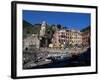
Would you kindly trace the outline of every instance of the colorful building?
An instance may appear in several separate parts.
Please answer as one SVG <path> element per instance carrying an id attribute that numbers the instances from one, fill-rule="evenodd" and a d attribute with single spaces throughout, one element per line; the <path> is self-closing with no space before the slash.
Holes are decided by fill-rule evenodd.
<path id="1" fill-rule="evenodd" d="M 52 43 L 57 46 L 58 46 L 62 44 L 65 45 L 81 45 L 82 43 L 82 33 L 80 31 L 67 29 L 62 29 L 57 31 L 53 34 Z"/>
<path id="2" fill-rule="evenodd" d="M 90 27 L 85 28 L 87 29 L 82 30 L 82 45 L 85 46 L 89 47 L 90 45 L 90 38 L 91 34 L 90 31 Z"/>

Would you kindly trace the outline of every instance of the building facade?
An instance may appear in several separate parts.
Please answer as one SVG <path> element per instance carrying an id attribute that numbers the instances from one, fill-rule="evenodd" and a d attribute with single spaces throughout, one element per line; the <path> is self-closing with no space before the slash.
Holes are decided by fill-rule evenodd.
<path id="1" fill-rule="evenodd" d="M 83 31 L 82 32 L 82 45 L 85 46 L 89 47 L 91 42 L 90 37 L 91 36 L 90 27 L 89 27 Z"/>
<path id="2" fill-rule="evenodd" d="M 82 33 L 80 31 L 74 30 L 70 30 L 69 33 L 69 44 L 76 45 L 81 45 L 82 43 Z"/>
<path id="3" fill-rule="evenodd" d="M 38 35 L 36 34 L 32 34 L 32 35 L 24 39 L 23 40 L 23 50 L 29 49 L 31 47 L 39 48 L 40 46 L 40 40 L 38 39 Z"/>
<path id="4" fill-rule="evenodd" d="M 40 33 L 40 37 L 44 37 L 46 30 L 46 25 L 47 25 L 45 21 L 43 21 L 41 25 Z"/>
<path id="5" fill-rule="evenodd" d="M 68 30 L 64 29 L 63 29 L 56 31 L 53 35 L 52 42 L 53 44 L 59 46 L 60 44 L 73 45 L 81 45 L 82 43 L 82 35 L 80 31 L 75 30 L 71 30 L 67 29 Z"/>

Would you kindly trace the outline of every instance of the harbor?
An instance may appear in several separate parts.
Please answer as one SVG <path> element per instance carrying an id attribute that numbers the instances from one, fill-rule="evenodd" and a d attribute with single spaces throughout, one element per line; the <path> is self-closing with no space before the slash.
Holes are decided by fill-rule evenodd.
<path id="1" fill-rule="evenodd" d="M 63 26 L 59 24 L 55 25 L 49 24 L 45 21 L 43 21 L 39 24 L 35 24 L 31 25 L 26 21 L 22 21 L 24 22 L 23 28 L 24 26 L 23 33 L 24 31 L 23 38 L 23 69 L 30 69 L 45 68 L 49 68 L 66 67 L 83 66 L 89 66 L 90 64 L 90 59 L 91 61 L 90 54 L 91 53 L 90 46 L 90 25 L 87 26 L 80 30 L 71 29 Z M 27 27 L 28 24 L 31 27 Z M 35 27 L 32 27 L 33 26 Z"/>
<path id="2" fill-rule="evenodd" d="M 89 47 L 86 51 L 84 48 L 83 53 L 81 49 L 81 53 L 77 53 L 76 51 L 76 54 L 74 50 L 71 54 L 69 49 L 69 53 L 68 51 L 64 53 L 64 50 L 62 54 L 61 52 L 56 50 L 55 52 L 53 51 L 54 52 L 50 52 L 50 49 L 41 49 L 43 50 L 41 51 L 42 50 L 38 51 L 33 52 L 35 51 L 28 53 L 30 52 L 25 52 L 24 54 L 24 58 L 23 62 L 24 60 L 23 65 L 24 63 L 23 69 L 29 69 L 44 68 L 55 68 L 59 67 L 57 68 L 62 67 L 68 67 L 83 66 L 90 66 L 90 49 Z M 49 50 L 49 52 L 47 51 Z"/>

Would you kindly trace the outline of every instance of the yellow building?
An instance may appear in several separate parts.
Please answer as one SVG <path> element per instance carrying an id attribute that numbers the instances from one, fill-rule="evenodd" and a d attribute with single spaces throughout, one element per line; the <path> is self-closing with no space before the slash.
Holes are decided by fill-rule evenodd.
<path id="1" fill-rule="evenodd" d="M 62 29 L 57 31 L 56 31 L 53 36 L 52 41 L 52 43 L 55 45 L 64 44 L 64 45 L 66 44 L 77 45 L 75 44 L 80 45 L 82 44 L 82 33 L 80 31 L 67 29 L 68 30 L 64 29 Z"/>

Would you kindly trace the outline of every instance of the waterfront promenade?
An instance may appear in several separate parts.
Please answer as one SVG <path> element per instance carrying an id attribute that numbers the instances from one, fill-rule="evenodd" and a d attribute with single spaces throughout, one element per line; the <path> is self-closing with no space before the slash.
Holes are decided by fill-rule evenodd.
<path id="1" fill-rule="evenodd" d="M 24 64 L 23 68 L 25 69 L 39 66 L 50 64 L 52 63 L 52 59 L 56 60 L 59 59 L 57 60 L 64 59 L 72 58 L 74 54 L 75 55 L 77 56 L 87 51 L 87 48 L 81 49 L 82 48 L 76 49 L 59 49 L 45 48 L 41 48 L 38 50 L 28 52 L 30 51 L 28 51 L 23 53 L 24 55 L 23 66 Z"/>
<path id="2" fill-rule="evenodd" d="M 65 53 L 76 54 L 80 54 L 86 51 L 88 48 L 68 48 L 64 49 L 54 48 L 41 48 L 38 50 L 42 51 L 46 51 L 50 53 L 59 53 L 57 54 L 61 53 Z"/>

